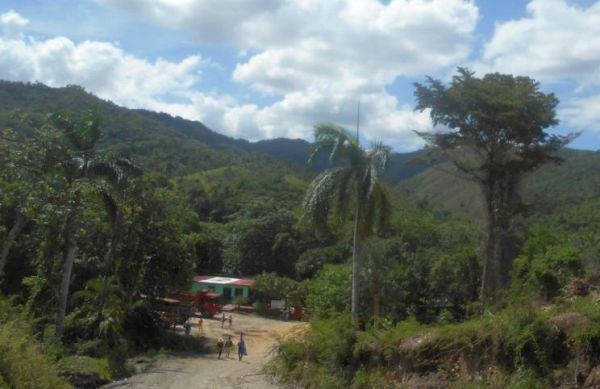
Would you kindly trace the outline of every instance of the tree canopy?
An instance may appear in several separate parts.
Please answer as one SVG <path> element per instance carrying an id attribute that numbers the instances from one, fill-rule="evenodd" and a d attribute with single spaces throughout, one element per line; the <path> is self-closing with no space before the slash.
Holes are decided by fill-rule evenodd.
<path id="1" fill-rule="evenodd" d="M 467 179 L 475 181 L 479 185 L 484 198 L 487 240 L 483 269 L 482 296 L 484 300 L 492 298 L 498 289 L 508 286 L 511 264 L 518 252 L 514 235 L 514 218 L 525 210 L 519 194 L 520 183 L 526 174 L 549 162 L 558 163 L 562 160 L 556 153 L 577 135 L 571 134 L 565 136 L 550 134 L 546 130 L 558 123 L 555 111 L 558 101 L 554 94 L 541 92 L 539 83 L 530 78 L 494 73 L 479 78 L 472 72 L 464 68 L 459 68 L 449 85 L 444 85 L 441 81 L 428 78 L 427 84 L 416 83 L 417 110 L 430 110 L 430 115 L 435 125 L 442 125 L 446 130 L 419 133 L 434 152 L 439 152 L 450 158 L 456 167 Z"/>

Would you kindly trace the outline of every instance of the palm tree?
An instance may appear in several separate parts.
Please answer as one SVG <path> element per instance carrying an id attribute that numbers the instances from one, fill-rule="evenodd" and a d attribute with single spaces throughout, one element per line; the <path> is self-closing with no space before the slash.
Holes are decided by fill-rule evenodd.
<path id="1" fill-rule="evenodd" d="M 323 154 L 328 154 L 331 167 L 320 174 L 313 180 L 304 198 L 303 207 L 306 214 L 310 216 L 315 226 L 321 228 L 328 226 L 328 221 L 331 214 L 342 220 L 347 216 L 350 207 L 353 203 L 355 222 L 354 227 L 352 273 L 351 312 L 354 317 L 358 318 L 359 299 L 360 262 L 364 240 L 374 233 L 375 227 L 382 227 L 387 223 L 390 211 L 390 200 L 387 190 L 379 178 L 379 174 L 386 168 L 391 155 L 390 148 L 380 143 L 376 143 L 368 150 L 361 148 L 357 139 L 352 138 L 347 130 L 334 124 L 320 124 L 315 127 L 315 141 L 312 146 L 309 164 Z"/>
<path id="2" fill-rule="evenodd" d="M 98 334 L 102 335 L 106 333 L 109 335 L 116 331 L 111 331 L 111 326 L 118 325 L 120 321 L 120 317 L 123 310 L 122 304 L 124 293 L 117 283 L 115 277 L 103 277 L 91 279 L 86 282 L 85 288 L 74 293 L 71 300 L 72 304 L 77 303 L 84 302 L 97 309 L 96 314 L 95 322 L 98 326 Z"/>
<path id="3" fill-rule="evenodd" d="M 54 114 L 53 123 L 64 135 L 67 142 L 67 156 L 62 164 L 69 194 L 68 208 L 65 226 L 63 231 L 64 243 L 64 265 L 59 293 L 56 326 L 56 337 L 59 341 L 62 337 L 72 271 L 77 249 L 76 235 L 82 199 L 83 188 L 87 185 L 94 183 L 93 189 L 100 192 L 105 200 L 110 194 L 107 186 L 101 184 L 109 182 L 113 188 L 119 188 L 124 181 L 126 171 L 133 166 L 128 160 L 107 160 L 97 155 L 97 148 L 101 135 L 98 117 L 91 111 L 86 114 L 81 122 L 75 123 L 64 114 Z M 113 250 L 112 245 L 109 250 Z M 112 256 L 112 251 L 108 256 Z"/>

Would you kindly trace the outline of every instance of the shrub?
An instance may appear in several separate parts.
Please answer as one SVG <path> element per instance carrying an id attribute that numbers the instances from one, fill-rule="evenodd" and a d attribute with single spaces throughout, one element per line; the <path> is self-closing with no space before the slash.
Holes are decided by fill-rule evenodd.
<path id="1" fill-rule="evenodd" d="M 324 317 L 348 310 L 350 306 L 351 268 L 349 265 L 326 265 L 323 269 L 318 272 L 316 277 L 308 283 L 308 291 L 306 299 L 307 306 L 318 316 Z"/>
<path id="2" fill-rule="evenodd" d="M 153 348 L 159 348 L 161 345 L 161 339 L 165 334 L 164 326 L 160 317 L 153 309 L 149 301 L 141 300 L 134 303 L 128 310 L 125 316 L 123 327 L 125 337 L 128 339 L 133 348 L 140 351 L 144 351 Z"/>
<path id="3" fill-rule="evenodd" d="M 548 248 L 542 252 L 523 255 L 517 258 L 514 265 L 514 272 L 516 280 L 514 289 L 521 290 L 531 290 L 536 292 L 548 300 L 556 297 L 572 276 L 581 276 L 583 272 L 583 264 L 580 251 L 577 248 L 557 246 Z"/>
<path id="4" fill-rule="evenodd" d="M 58 389 L 71 387 L 68 383 L 59 377 L 57 369 L 44 352 L 42 345 L 31 335 L 27 323 L 19 314 L 4 298 L 0 296 L 0 378 L 0 388 L 4 386 L 13 388 L 26 389 Z"/>
<path id="5" fill-rule="evenodd" d="M 315 320 L 311 321 L 311 328 L 305 333 L 283 341 L 277 347 L 277 357 L 271 366 L 271 370 L 286 381 L 301 381 L 306 388 L 345 388 L 353 379 L 358 364 L 354 356 L 354 346 L 356 342 L 356 331 L 350 315 L 346 313 L 344 314 L 332 315 L 330 319 Z"/>

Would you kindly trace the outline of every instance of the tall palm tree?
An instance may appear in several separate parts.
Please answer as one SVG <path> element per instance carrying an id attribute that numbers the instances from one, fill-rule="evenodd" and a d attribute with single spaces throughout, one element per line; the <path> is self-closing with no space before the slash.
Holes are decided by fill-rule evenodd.
<path id="1" fill-rule="evenodd" d="M 105 199 L 109 194 L 105 182 L 112 184 L 113 188 L 119 188 L 124 181 L 126 171 L 133 165 L 128 160 L 108 160 L 97 155 L 97 148 L 101 135 L 99 121 L 95 114 L 89 111 L 80 122 L 75 123 L 67 116 L 63 114 L 54 114 L 53 119 L 54 125 L 63 133 L 67 143 L 67 156 L 62 163 L 69 193 L 69 201 L 65 226 L 63 231 L 64 247 L 64 257 L 63 270 L 59 294 L 56 324 L 56 337 L 59 341 L 62 337 L 64 322 L 67 306 L 71 276 L 77 249 L 76 235 L 80 211 L 82 203 L 82 195 L 84 186 L 95 183 L 93 188 L 99 191 Z"/>
<path id="2" fill-rule="evenodd" d="M 345 128 L 332 124 L 320 124 L 315 127 L 315 141 L 312 146 L 309 164 L 323 154 L 328 154 L 331 167 L 320 174 L 313 180 L 306 193 L 303 204 L 304 212 L 310 216 L 315 226 L 319 228 L 326 227 L 332 214 L 342 220 L 348 215 L 351 205 L 354 205 L 354 219 L 355 217 L 353 245 L 351 309 L 352 315 L 357 319 L 359 308 L 360 263 L 364 240 L 374 233 L 375 227 L 382 227 L 387 223 L 390 212 L 390 202 L 388 193 L 378 175 L 386 168 L 391 155 L 390 148 L 380 143 L 376 143 L 369 149 L 363 149 L 357 139 L 353 138 Z"/>

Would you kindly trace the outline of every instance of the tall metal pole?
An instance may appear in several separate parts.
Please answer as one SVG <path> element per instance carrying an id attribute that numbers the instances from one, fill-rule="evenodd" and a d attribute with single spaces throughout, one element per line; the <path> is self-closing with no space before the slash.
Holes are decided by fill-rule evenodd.
<path id="1" fill-rule="evenodd" d="M 360 98 L 358 101 L 357 110 L 357 114 L 356 131 L 356 136 L 357 144 L 359 144 L 359 132 L 360 114 Z"/>

